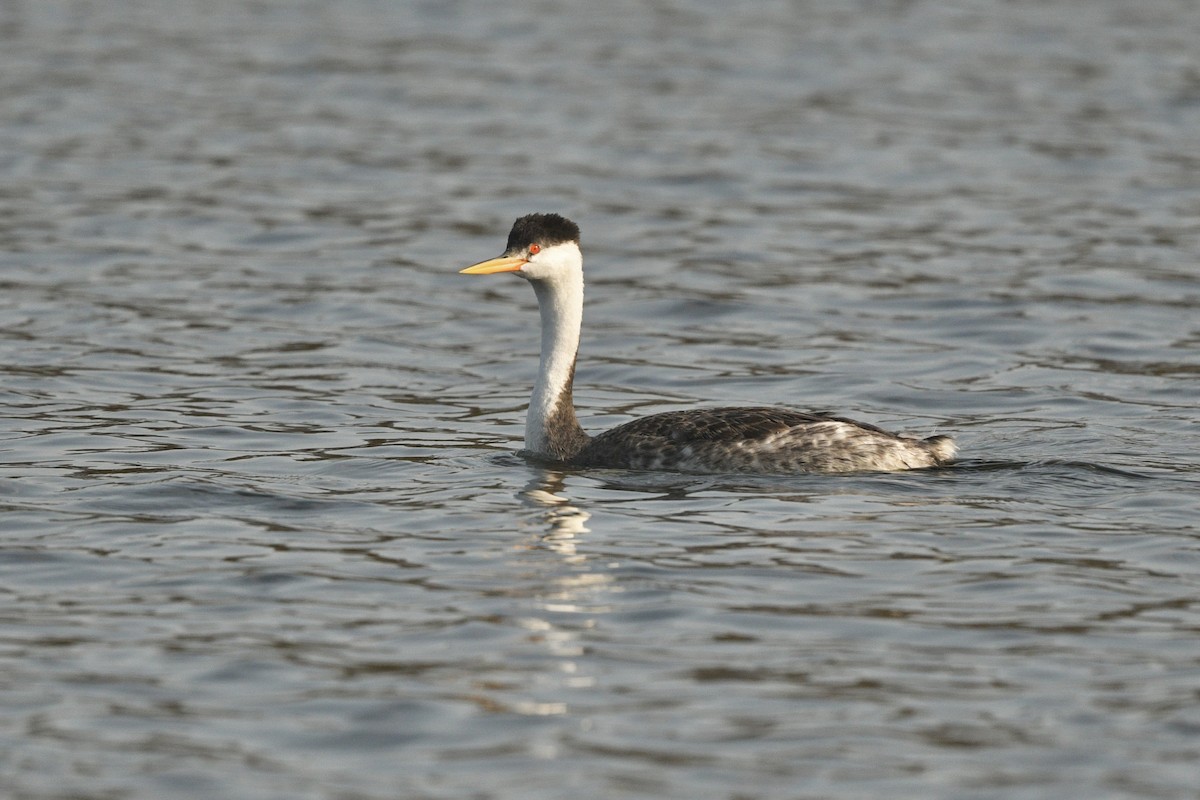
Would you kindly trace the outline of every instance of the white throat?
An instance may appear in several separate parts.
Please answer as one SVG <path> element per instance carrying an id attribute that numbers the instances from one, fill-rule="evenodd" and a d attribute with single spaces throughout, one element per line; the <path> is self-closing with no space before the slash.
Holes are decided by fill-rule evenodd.
<path id="1" fill-rule="evenodd" d="M 578 247 L 573 242 L 544 250 L 536 271 L 529 268 L 529 277 L 538 300 L 541 323 L 541 344 L 539 372 L 532 394 L 526 422 L 525 449 L 538 455 L 561 459 L 571 455 L 562 452 L 565 443 L 576 443 L 583 434 L 578 425 L 573 408 L 572 385 L 580 338 L 583 304 L 583 277 Z M 562 253 L 551 253 L 562 248 Z"/>

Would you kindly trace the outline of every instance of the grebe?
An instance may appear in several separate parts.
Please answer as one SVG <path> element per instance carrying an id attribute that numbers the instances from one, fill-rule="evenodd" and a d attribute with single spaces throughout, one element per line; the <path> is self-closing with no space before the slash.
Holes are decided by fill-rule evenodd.
<path id="1" fill-rule="evenodd" d="M 514 221 L 504 254 L 461 270 L 464 274 L 516 273 L 531 283 L 538 301 L 541 320 L 540 367 L 526 418 L 525 449 L 530 456 L 574 466 L 712 473 L 733 472 L 770 473 L 892 471 L 938 466 L 952 461 L 957 448 L 949 437 L 911 438 L 837 416 L 768 407 L 736 407 L 664 412 L 627 422 L 597 436 L 588 436 L 577 421 L 572 392 L 582 319 L 584 282 L 578 225 L 557 214 L 530 214 Z"/>

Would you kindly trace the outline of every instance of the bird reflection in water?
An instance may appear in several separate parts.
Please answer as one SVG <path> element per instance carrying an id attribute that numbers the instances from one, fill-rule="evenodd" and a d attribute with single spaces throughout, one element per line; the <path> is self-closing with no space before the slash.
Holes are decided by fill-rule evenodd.
<path id="1" fill-rule="evenodd" d="M 587 559 L 577 552 L 577 536 L 589 532 L 586 524 L 591 514 L 575 505 L 562 493 L 565 487 L 565 475 L 560 472 L 546 470 L 528 484 L 520 495 L 527 506 L 541 510 L 540 519 L 546 527 L 546 532 L 541 537 L 541 545 L 565 557 L 566 563 L 581 564 Z"/>

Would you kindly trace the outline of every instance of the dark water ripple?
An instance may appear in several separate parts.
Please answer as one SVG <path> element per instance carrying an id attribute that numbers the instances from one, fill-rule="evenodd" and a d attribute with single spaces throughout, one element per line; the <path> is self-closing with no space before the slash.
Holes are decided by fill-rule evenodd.
<path id="1" fill-rule="evenodd" d="M 1200 558 L 1197 438 L 1200 70 L 1200 16 L 1183 0 L 1048 3 L 539 3 L 93 3 L 65 1 L 0 7 L 0 795 L 16 798 L 306 798 L 815 797 L 1193 798 L 1200 781 Z M 582 221 L 590 296 L 576 398 L 592 430 L 658 410 L 745 401 L 837 410 L 895 428 L 953 433 L 964 449 L 960 465 L 913 475 L 754 477 L 550 471 L 517 456 L 536 344 L 531 293 L 517 281 L 461 279 L 453 270 L 497 251 L 513 216 L 556 209 Z"/>

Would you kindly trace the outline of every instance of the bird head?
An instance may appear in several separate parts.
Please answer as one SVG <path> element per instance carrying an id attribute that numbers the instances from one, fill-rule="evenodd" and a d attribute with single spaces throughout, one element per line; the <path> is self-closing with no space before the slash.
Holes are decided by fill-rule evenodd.
<path id="1" fill-rule="evenodd" d="M 492 274 L 502 272 L 514 272 L 531 281 L 553 281 L 564 275 L 581 271 L 582 260 L 579 244 L 579 230 L 576 224 L 557 214 L 530 214 L 516 220 L 510 232 L 505 251 L 501 256 L 483 261 L 459 271 L 464 274 Z"/>

